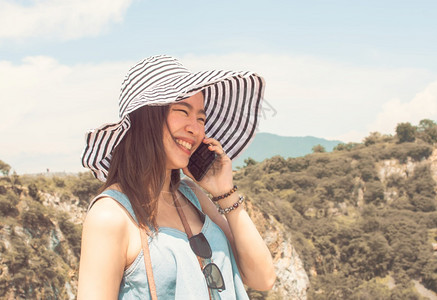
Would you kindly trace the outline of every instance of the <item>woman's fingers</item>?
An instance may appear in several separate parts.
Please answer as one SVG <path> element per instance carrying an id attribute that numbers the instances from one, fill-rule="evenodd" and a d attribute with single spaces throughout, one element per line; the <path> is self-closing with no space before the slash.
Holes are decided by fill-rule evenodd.
<path id="1" fill-rule="evenodd" d="M 221 158 L 225 156 L 226 156 L 226 154 L 221 145 L 218 141 L 212 138 L 205 138 L 203 142 L 207 144 L 209 144 L 209 150 L 213 151 Z"/>

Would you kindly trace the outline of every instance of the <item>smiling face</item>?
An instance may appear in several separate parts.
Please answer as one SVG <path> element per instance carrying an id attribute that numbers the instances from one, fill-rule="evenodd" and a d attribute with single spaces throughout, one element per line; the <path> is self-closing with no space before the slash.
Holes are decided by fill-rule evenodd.
<path id="1" fill-rule="evenodd" d="M 170 105 L 167 119 L 168 129 L 165 124 L 163 138 L 164 146 L 167 158 L 166 167 L 168 170 L 175 169 L 179 169 L 187 166 L 190 156 L 203 140 L 205 135 L 205 123 L 206 115 L 204 109 L 204 98 L 202 92 L 200 92 L 182 101 L 179 101 Z"/>

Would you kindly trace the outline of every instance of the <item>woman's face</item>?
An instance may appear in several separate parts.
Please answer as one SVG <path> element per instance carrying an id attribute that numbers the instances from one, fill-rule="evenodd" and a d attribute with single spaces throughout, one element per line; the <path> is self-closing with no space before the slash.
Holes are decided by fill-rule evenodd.
<path id="1" fill-rule="evenodd" d="M 203 140 L 205 135 L 205 123 L 206 115 L 204 109 L 204 100 L 202 92 L 200 92 L 182 101 L 179 101 L 170 105 L 167 121 L 168 127 L 164 124 L 164 146 L 167 158 L 166 165 L 167 169 L 179 169 L 187 166 L 190 156 Z"/>

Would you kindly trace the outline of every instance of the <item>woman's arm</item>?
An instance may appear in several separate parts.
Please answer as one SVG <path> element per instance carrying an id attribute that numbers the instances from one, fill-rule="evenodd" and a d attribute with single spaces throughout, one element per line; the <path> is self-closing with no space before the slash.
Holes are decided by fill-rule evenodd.
<path id="1" fill-rule="evenodd" d="M 271 289 L 276 279 L 272 258 L 270 252 L 255 226 L 245 210 L 242 206 L 231 212 L 224 217 L 217 210 L 215 205 L 203 191 L 194 182 L 187 180 L 186 182 L 192 188 L 199 200 L 203 210 L 211 219 L 215 223 L 221 228 L 230 242 L 234 255 L 236 259 L 243 282 L 251 288 L 262 291 Z M 228 207 L 238 201 L 238 192 L 234 192 L 231 196 L 220 201 L 221 207 Z M 229 192 L 230 188 L 222 193 Z"/>
<path id="2" fill-rule="evenodd" d="M 83 226 L 78 291 L 78 300 L 85 299 L 117 299 L 121 280 L 126 262 L 126 252 L 128 243 L 127 224 L 128 217 L 122 210 L 122 208 L 113 200 L 109 198 L 102 198 L 94 204 L 92 208 L 88 213 Z"/>
<path id="3" fill-rule="evenodd" d="M 198 188 L 193 188 L 197 193 L 203 209 L 209 216 L 224 232 L 230 242 L 244 283 L 249 286 L 257 290 L 268 290 L 272 288 L 276 278 L 275 272 L 271 255 L 265 243 L 242 205 L 229 213 L 225 217 L 220 215 L 215 206 L 205 193 Z M 206 138 L 202 141 L 209 145 L 208 150 L 216 152 L 218 157 L 210 169 L 202 180 L 196 183 L 214 196 L 222 195 L 229 192 L 233 187 L 232 163 L 229 157 L 225 153 L 218 141 L 212 138 Z M 219 201 L 219 205 L 223 208 L 229 207 L 238 201 L 238 193 L 236 192 L 228 197 Z M 188 168 L 184 168 L 183 172 L 192 178 Z"/>

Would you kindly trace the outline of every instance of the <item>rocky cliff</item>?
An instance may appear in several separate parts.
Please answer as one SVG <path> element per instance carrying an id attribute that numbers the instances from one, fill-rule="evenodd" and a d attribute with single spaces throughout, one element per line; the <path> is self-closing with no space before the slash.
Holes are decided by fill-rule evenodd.
<path id="1" fill-rule="evenodd" d="M 278 222 L 274 217 L 262 212 L 250 202 L 250 198 L 247 201 L 247 208 L 248 212 L 264 239 L 272 254 L 276 272 L 277 278 L 276 282 L 272 290 L 269 294 L 271 299 L 292 299 L 301 300 L 307 298 L 307 290 L 309 286 L 309 280 L 301 260 L 292 243 L 291 237 L 291 233 L 285 229 L 283 225 Z"/>

